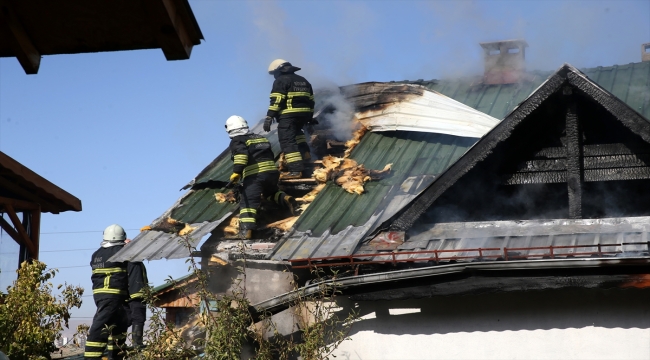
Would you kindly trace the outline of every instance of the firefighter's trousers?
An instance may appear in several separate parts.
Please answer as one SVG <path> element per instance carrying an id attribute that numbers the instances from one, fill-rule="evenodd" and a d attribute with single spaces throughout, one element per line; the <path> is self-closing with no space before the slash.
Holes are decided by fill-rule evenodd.
<path id="1" fill-rule="evenodd" d="M 96 299 L 95 302 L 97 308 L 86 342 L 84 355 L 84 359 L 101 359 L 103 353 L 106 348 L 113 359 L 122 359 L 124 355 L 117 355 L 122 351 L 126 338 L 126 331 L 128 327 L 127 316 L 123 306 L 125 298 L 112 297 Z"/>
<path id="2" fill-rule="evenodd" d="M 305 135 L 303 131 L 303 127 L 307 121 L 311 119 L 311 114 L 307 115 L 299 116 L 288 118 L 281 118 L 278 123 L 278 138 L 281 146 L 281 150 L 284 154 L 288 169 L 291 172 L 301 172 L 304 168 L 303 160 L 310 151 Z"/>
<path id="3" fill-rule="evenodd" d="M 247 176 L 243 179 L 243 188 L 240 194 L 240 230 L 252 230 L 256 228 L 257 212 L 262 201 L 262 197 L 283 207 L 287 207 L 284 201 L 286 194 L 278 189 L 278 185 L 279 175 L 279 171 L 269 171 Z"/>

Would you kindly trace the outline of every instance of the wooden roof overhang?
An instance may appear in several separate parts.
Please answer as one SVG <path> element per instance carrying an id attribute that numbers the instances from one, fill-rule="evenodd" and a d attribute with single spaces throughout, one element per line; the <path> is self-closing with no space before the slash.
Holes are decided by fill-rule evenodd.
<path id="1" fill-rule="evenodd" d="M 203 36 L 187 0 L 105 0 L 89 1 L 73 0 L 63 1 L 31 0 L 0 0 L 0 57 L 16 57 L 27 74 L 36 74 L 39 68 L 41 56 L 46 55 L 116 51 L 161 48 L 167 60 L 178 60 L 189 59 L 193 45 L 200 45 Z"/>
<path id="2" fill-rule="evenodd" d="M 0 227 L 5 231 L 19 244 L 27 250 L 27 258 L 38 259 L 40 223 L 40 212 L 46 212 L 56 214 L 66 211 L 81 211 L 82 207 L 79 199 L 29 169 L 4 153 L 0 152 L 0 212 L 8 214 L 11 224 L 4 217 L 0 217 Z M 22 222 L 18 217 L 17 212 L 23 212 Z"/>

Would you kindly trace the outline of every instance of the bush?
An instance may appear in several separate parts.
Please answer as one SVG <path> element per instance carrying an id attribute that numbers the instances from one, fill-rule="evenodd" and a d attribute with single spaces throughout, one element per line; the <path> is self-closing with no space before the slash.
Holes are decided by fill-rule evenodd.
<path id="1" fill-rule="evenodd" d="M 58 285 L 57 289 L 64 287 L 60 295 L 56 296 L 52 294 L 53 286 L 51 282 L 58 270 L 54 269 L 47 269 L 44 263 L 38 261 L 22 262 L 18 271 L 18 277 L 13 286 L 7 287 L 7 294 L 3 295 L 0 307 L 0 349 L 13 360 L 31 359 L 48 359 L 50 353 L 56 349 L 54 342 L 60 337 L 64 325 L 67 329 L 70 316 L 70 310 L 74 307 L 79 308 L 82 303 L 81 297 L 84 292 L 84 288 L 67 285 Z"/>

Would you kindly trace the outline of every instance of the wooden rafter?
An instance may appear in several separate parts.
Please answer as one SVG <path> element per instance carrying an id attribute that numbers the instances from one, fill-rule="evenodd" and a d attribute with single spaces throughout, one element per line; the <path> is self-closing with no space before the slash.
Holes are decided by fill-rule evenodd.
<path id="1" fill-rule="evenodd" d="M 32 258 L 38 259 L 38 252 L 37 248 L 30 237 L 17 215 L 12 205 L 6 203 L 5 207 L 10 218 L 13 224 L 14 229 L 16 230 L 21 242 L 25 244 Z M 19 241 L 18 239 L 15 240 Z"/>
<path id="2" fill-rule="evenodd" d="M 156 37 L 163 52 L 167 60 L 182 60 L 189 59 L 194 44 L 191 39 L 185 25 L 176 6 L 176 2 L 172 0 L 145 0 L 144 2 L 151 19 L 154 28 L 158 29 L 156 33 Z"/>
<path id="3" fill-rule="evenodd" d="M 12 47 L 16 57 L 27 74 L 37 74 L 40 65 L 41 55 L 34 45 L 14 11 L 9 1 L 5 0 L 0 0 L 0 14 L 1 22 L 13 37 Z"/>
<path id="4" fill-rule="evenodd" d="M 566 116 L 566 135 L 567 140 L 566 144 L 567 150 L 567 182 L 569 206 L 569 218 L 576 219 L 582 218 L 582 202 L 583 174 L 582 135 L 579 121 L 577 113 L 575 100 L 570 99 L 567 105 Z M 563 91 L 571 93 L 571 88 L 567 86 L 568 90 L 566 89 Z"/>

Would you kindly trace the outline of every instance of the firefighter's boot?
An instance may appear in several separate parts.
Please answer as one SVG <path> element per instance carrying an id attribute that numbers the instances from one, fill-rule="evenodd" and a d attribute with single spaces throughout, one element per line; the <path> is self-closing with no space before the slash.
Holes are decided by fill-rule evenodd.
<path id="1" fill-rule="evenodd" d="M 294 216 L 298 215 L 298 205 L 295 199 L 291 196 L 285 194 L 283 198 L 284 205 L 289 209 L 290 213 Z"/>
<path id="2" fill-rule="evenodd" d="M 282 172 L 280 175 L 280 180 L 299 179 L 302 177 L 302 172 L 296 171 L 293 171 L 289 172 Z"/>
<path id="3" fill-rule="evenodd" d="M 133 332 L 132 335 L 133 346 L 135 349 L 139 349 L 144 347 L 143 340 L 143 325 L 139 324 L 134 324 L 132 327 Z"/>
<path id="4" fill-rule="evenodd" d="M 240 229 L 239 231 L 238 238 L 242 240 L 248 240 L 252 239 L 252 229 Z"/>

